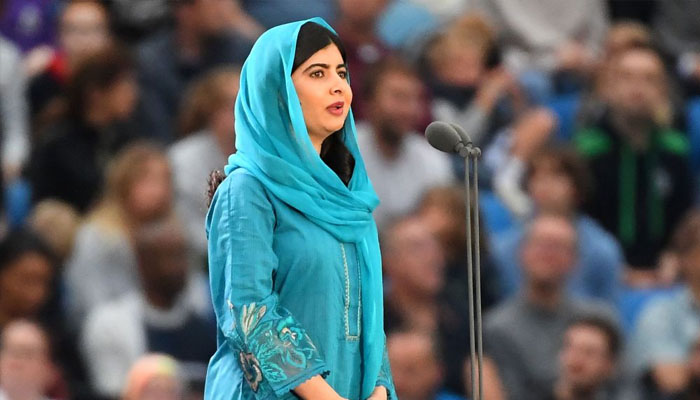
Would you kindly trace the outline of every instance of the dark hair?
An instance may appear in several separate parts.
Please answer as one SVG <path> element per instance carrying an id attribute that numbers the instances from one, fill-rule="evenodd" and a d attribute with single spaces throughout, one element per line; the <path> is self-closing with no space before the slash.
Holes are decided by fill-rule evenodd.
<path id="1" fill-rule="evenodd" d="M 611 359 L 616 360 L 621 353 L 622 341 L 620 330 L 614 321 L 603 315 L 591 314 L 578 317 L 569 324 L 569 328 L 580 326 L 591 327 L 596 329 L 603 333 L 607 340 L 608 346 L 608 351 Z"/>
<path id="2" fill-rule="evenodd" d="M 579 206 L 585 203 L 591 195 L 593 191 L 593 187 L 592 178 L 584 160 L 571 148 L 559 146 L 547 146 L 536 153 L 529 161 L 526 168 L 526 172 L 523 181 L 524 186 L 528 184 L 538 166 L 538 164 L 545 160 L 551 161 L 555 164 L 555 168 L 568 177 L 571 181 L 575 189 L 577 194 L 576 198 Z"/>
<path id="3" fill-rule="evenodd" d="M 25 228 L 10 231 L 0 242 L 0 273 L 22 257 L 28 254 L 37 254 L 47 259 L 51 265 L 55 265 L 56 259 L 53 252 L 43 239 L 34 232 Z"/>
<path id="4" fill-rule="evenodd" d="M 80 63 L 79 63 L 67 88 L 67 111 L 70 116 L 77 119 L 82 120 L 87 107 L 88 97 L 91 91 L 108 89 L 112 85 L 116 83 L 130 73 L 134 71 L 134 65 L 129 52 L 120 46 L 116 45 L 112 45 L 88 57 Z"/>
<path id="5" fill-rule="evenodd" d="M 331 44 L 337 47 L 344 61 L 347 59 L 345 49 L 338 36 L 326 28 L 316 23 L 308 22 L 301 26 L 297 39 L 294 60 L 292 68 L 292 73 L 315 53 Z M 342 129 L 330 135 L 322 144 L 320 155 L 321 159 L 334 171 L 347 187 L 352 177 L 355 163 L 354 158 L 345 145 L 343 139 L 344 132 Z M 218 186 L 225 177 L 221 171 L 212 171 L 209 176 L 207 194 L 209 204 Z"/>

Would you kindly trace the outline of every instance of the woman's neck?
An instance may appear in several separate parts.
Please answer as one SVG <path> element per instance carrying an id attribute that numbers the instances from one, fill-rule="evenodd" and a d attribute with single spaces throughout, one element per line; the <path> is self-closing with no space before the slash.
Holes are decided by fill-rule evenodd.
<path id="1" fill-rule="evenodd" d="M 309 132 L 309 137 L 312 144 L 314 148 L 319 156 L 321 153 L 322 145 L 326 138 L 316 134 L 311 134 L 311 132 Z"/>

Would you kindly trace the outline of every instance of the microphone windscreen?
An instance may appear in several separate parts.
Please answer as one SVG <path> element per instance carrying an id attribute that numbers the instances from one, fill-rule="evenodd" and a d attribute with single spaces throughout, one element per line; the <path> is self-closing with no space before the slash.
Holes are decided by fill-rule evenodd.
<path id="1" fill-rule="evenodd" d="M 458 143 L 462 142 L 460 135 L 457 132 L 450 124 L 442 121 L 434 121 L 427 126 L 425 133 L 425 135 L 430 145 L 435 148 L 441 151 L 451 153 L 456 152 L 456 147 Z"/>

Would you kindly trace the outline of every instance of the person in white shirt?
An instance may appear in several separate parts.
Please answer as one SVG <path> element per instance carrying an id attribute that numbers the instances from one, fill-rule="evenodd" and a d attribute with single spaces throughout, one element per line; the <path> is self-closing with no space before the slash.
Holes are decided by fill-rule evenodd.
<path id="1" fill-rule="evenodd" d="M 375 219 L 380 229 L 393 217 L 413 211 L 424 191 L 432 187 L 451 183 L 454 179 L 448 155 L 432 148 L 416 130 L 424 111 L 423 95 L 424 87 L 416 72 L 403 61 L 390 57 L 374 66 L 374 73 L 368 74 L 366 98 L 367 102 L 367 120 L 357 124 L 358 142 L 368 174 L 381 203 L 375 211 Z"/>
<path id="2" fill-rule="evenodd" d="M 118 396 L 127 379 L 129 368 L 142 356 L 150 352 L 165 353 L 177 359 L 183 369 L 183 378 L 195 387 L 203 382 L 207 362 L 216 349 L 215 327 L 205 278 L 188 268 L 184 233 L 176 220 L 170 216 L 163 219 L 146 224 L 134 233 L 134 248 L 137 261 L 140 284 L 121 296 L 93 307 L 86 319 L 81 332 L 80 344 L 92 386 L 101 395 L 112 397 Z"/>

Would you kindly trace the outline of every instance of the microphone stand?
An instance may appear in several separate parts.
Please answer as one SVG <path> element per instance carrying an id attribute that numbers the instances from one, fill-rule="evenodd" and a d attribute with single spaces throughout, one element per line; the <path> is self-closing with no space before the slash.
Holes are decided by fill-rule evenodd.
<path id="1" fill-rule="evenodd" d="M 483 386 L 482 382 L 483 370 L 483 350 L 480 264 L 479 225 L 478 161 L 481 155 L 481 150 L 473 145 L 468 135 L 459 125 L 441 121 L 434 121 L 426 129 L 426 137 L 431 146 L 441 151 L 449 153 L 458 153 L 465 161 L 465 178 L 466 234 L 467 254 L 470 350 L 471 388 L 472 400 L 483 400 Z M 472 195 L 475 203 L 474 222 L 472 222 Z M 470 180 L 470 169 L 473 170 L 474 181 L 472 186 Z M 472 242 L 472 234 L 476 235 Z"/>
<path id="2" fill-rule="evenodd" d="M 470 141 L 456 149 L 459 155 L 465 159 L 465 174 L 464 181 L 465 185 L 466 227 L 466 233 L 468 278 L 469 323 L 470 345 L 470 367 L 472 396 L 472 400 L 483 400 L 483 355 L 481 285 L 480 263 L 479 206 L 478 175 L 478 160 L 481 155 L 481 150 L 473 145 Z M 473 172 L 473 187 L 470 183 L 470 165 Z M 472 195 L 474 200 L 474 218 L 472 222 Z M 474 234 L 474 239 L 472 242 L 472 234 Z"/>

